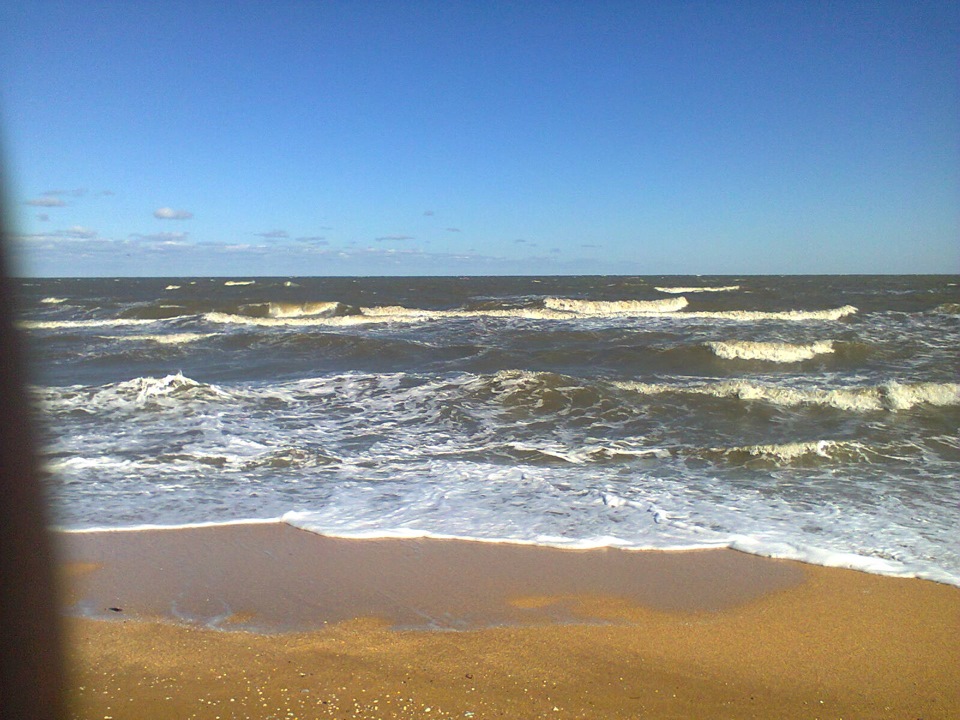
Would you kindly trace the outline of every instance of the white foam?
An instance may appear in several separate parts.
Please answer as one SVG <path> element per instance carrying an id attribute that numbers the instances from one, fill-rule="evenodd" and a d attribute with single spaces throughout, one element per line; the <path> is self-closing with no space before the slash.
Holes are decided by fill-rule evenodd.
<path id="1" fill-rule="evenodd" d="M 174 290 L 181 289 L 181 285 L 169 285 L 165 287 L 165 290 L 169 291 Z"/>
<path id="2" fill-rule="evenodd" d="M 246 286 L 255 284 L 256 281 L 251 280 L 249 281 L 225 281 L 223 286 Z"/>
<path id="3" fill-rule="evenodd" d="M 718 341 L 705 343 L 718 357 L 725 359 L 735 359 L 758 360 L 781 363 L 792 363 L 810 359 L 820 354 L 829 354 L 834 352 L 833 341 L 828 340 L 802 345 L 772 342 L 728 341 Z"/>
<path id="4" fill-rule="evenodd" d="M 698 287 L 655 287 L 656 290 L 662 292 L 670 294 L 701 293 L 716 292 L 727 292 L 739 290 L 741 285 L 732 285 L 730 286 Z"/>
<path id="5" fill-rule="evenodd" d="M 281 516 L 273 518 L 253 518 L 219 521 L 175 524 L 138 524 L 126 526 L 94 526 L 78 528 L 72 527 L 54 526 L 54 530 L 64 533 L 75 534 L 106 533 L 121 533 L 151 531 L 173 531 L 187 529 L 222 527 L 253 525 L 272 525 L 285 522 Z"/>
<path id="6" fill-rule="evenodd" d="M 342 306 L 338 301 L 326 302 L 286 303 L 271 302 L 269 305 L 269 315 L 273 318 L 291 318 L 315 316 L 334 312 Z"/>
<path id="7" fill-rule="evenodd" d="M 668 449 L 645 447 L 639 444 L 633 445 L 625 441 L 609 443 L 602 443 L 586 442 L 581 445 L 573 447 L 559 443 L 549 443 L 539 444 L 515 441 L 506 443 L 506 447 L 524 453 L 536 453 L 543 456 L 557 459 L 571 464 L 578 465 L 621 457 L 646 458 L 668 458 L 672 456 Z"/>
<path id="8" fill-rule="evenodd" d="M 646 300 L 597 301 L 574 299 L 549 297 L 544 299 L 544 306 L 550 309 L 573 313 L 581 316 L 598 317 L 604 317 L 622 315 L 673 313 L 680 310 L 688 305 L 688 301 L 684 297 L 656 300 Z"/>
<path id="9" fill-rule="evenodd" d="M 176 345 L 200 341 L 211 337 L 215 337 L 218 333 L 174 333 L 170 334 L 142 334 L 115 336 L 113 335 L 103 336 L 104 339 L 126 342 L 151 342 L 159 344 Z"/>
<path id="10" fill-rule="evenodd" d="M 104 327 L 116 327 L 146 325 L 160 322 L 160 320 L 154 319 L 116 318 L 110 319 L 73 320 L 51 321 L 21 321 L 17 324 L 24 329 L 66 329 Z"/>
<path id="11" fill-rule="evenodd" d="M 195 381 L 179 373 L 160 377 L 139 377 L 129 380 L 97 387 L 73 386 L 35 389 L 34 393 L 43 406 L 49 411 L 80 411 L 89 413 L 138 410 L 148 407 L 182 409 L 184 402 L 230 401 L 235 399 L 234 395 L 216 386 Z"/>
<path id="12" fill-rule="evenodd" d="M 66 302 L 66 298 L 48 297 L 39 301 L 43 304 L 60 304 Z"/>
<path id="13" fill-rule="evenodd" d="M 803 388 L 780 386 L 742 380 L 686 384 L 646 383 L 631 381 L 619 381 L 614 383 L 617 387 L 648 395 L 673 393 L 706 395 L 722 398 L 763 401 L 782 406 L 816 405 L 857 412 L 906 410 L 919 405 L 951 406 L 960 404 L 960 383 L 916 383 L 902 384 L 894 381 L 878 386 L 858 386 L 829 389 L 814 387 Z"/>
<path id="14" fill-rule="evenodd" d="M 690 318 L 721 319 L 748 322 L 767 320 L 774 320 L 798 322 L 823 320 L 828 321 L 835 321 L 858 312 L 858 308 L 849 305 L 837 308 L 818 310 L 762 311 L 736 310 L 732 311 L 702 311 L 684 312 L 680 316 Z"/>
<path id="15" fill-rule="evenodd" d="M 765 557 L 795 560 L 821 566 L 845 568 L 875 574 L 897 577 L 918 578 L 951 585 L 960 586 L 960 574 L 913 562 L 889 559 L 866 554 L 841 551 L 808 545 L 783 541 L 774 541 L 755 537 L 743 536 L 730 541 L 727 546 L 735 550 Z"/>
<path id="16" fill-rule="evenodd" d="M 817 440 L 813 441 L 776 444 L 754 445 L 729 448 L 715 448 L 710 451 L 725 456 L 744 454 L 752 457 L 770 459 L 780 462 L 788 463 L 811 456 L 815 456 L 826 459 L 847 458 L 851 457 L 867 458 L 871 454 L 866 446 L 860 443 L 851 441 Z"/>
<path id="17" fill-rule="evenodd" d="M 269 327 L 281 327 L 322 326 L 341 327 L 368 324 L 397 323 L 409 323 L 421 321 L 426 318 L 412 315 L 404 316 L 383 315 L 373 316 L 367 314 L 335 316 L 331 317 L 319 316 L 279 317 L 255 317 L 217 312 L 210 312 L 203 316 L 207 322 L 222 324 L 233 324 Z"/>

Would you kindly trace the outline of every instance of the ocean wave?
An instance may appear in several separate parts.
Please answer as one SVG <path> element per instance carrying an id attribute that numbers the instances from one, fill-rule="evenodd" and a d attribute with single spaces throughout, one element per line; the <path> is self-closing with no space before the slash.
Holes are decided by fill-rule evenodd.
<path id="1" fill-rule="evenodd" d="M 821 310 L 758 311 L 743 310 L 723 311 L 698 311 L 686 312 L 679 314 L 681 317 L 731 320 L 743 322 L 748 322 L 764 320 L 774 320 L 798 322 L 823 320 L 828 321 L 835 321 L 858 312 L 858 308 L 850 305 L 846 305 L 841 307 Z"/>
<path id="2" fill-rule="evenodd" d="M 145 325 L 158 322 L 159 319 L 129 318 L 111 318 L 109 319 L 69 320 L 47 321 L 19 321 L 18 326 L 24 329 L 61 329 L 107 327 L 116 327 Z"/>
<path id="3" fill-rule="evenodd" d="M 725 359 L 760 360 L 781 363 L 792 363 L 810 359 L 820 354 L 830 354 L 834 352 L 833 341 L 826 340 L 804 345 L 772 342 L 728 341 L 717 341 L 704 343 L 719 357 Z"/>
<path id="4" fill-rule="evenodd" d="M 336 301 L 327 301 L 325 302 L 287 303 L 277 302 L 269 302 L 268 313 L 271 318 L 290 318 L 339 315 L 346 314 L 344 310 L 346 306 Z"/>
<path id="5" fill-rule="evenodd" d="M 960 303 L 944 303 L 935 307 L 931 312 L 936 313 L 943 314 L 956 315 L 960 314 Z"/>
<path id="6" fill-rule="evenodd" d="M 645 300 L 596 301 L 564 298 L 549 297 L 544 299 L 544 306 L 549 309 L 573 313 L 581 316 L 600 317 L 655 313 L 672 313 L 680 310 L 688 305 L 688 301 L 684 297 L 656 300 Z"/>
<path id="7" fill-rule="evenodd" d="M 226 287 L 237 286 L 246 286 L 253 285 L 257 282 L 253 280 L 245 281 L 232 281 L 228 280 L 223 283 Z"/>
<path id="8" fill-rule="evenodd" d="M 496 449 L 501 450 L 515 459 L 534 464 L 557 462 L 576 465 L 648 458 L 663 459 L 672 457 L 671 450 L 659 447 L 645 447 L 622 441 L 607 443 L 594 443 L 588 442 L 576 447 L 572 447 L 559 443 L 536 444 L 528 442 L 514 441 Z"/>
<path id="9" fill-rule="evenodd" d="M 739 290 L 742 287 L 739 285 L 733 285 L 729 286 L 699 287 L 655 287 L 656 290 L 664 293 L 673 294 L 700 293 L 717 292 L 727 292 Z"/>
<path id="10" fill-rule="evenodd" d="M 483 317 L 494 318 L 514 318 L 536 320 L 569 320 L 573 319 L 649 317 L 683 319 L 716 319 L 749 322 L 764 320 L 775 320 L 797 322 L 825 320 L 833 321 L 858 312 L 857 308 L 849 305 L 842 307 L 820 310 L 759 311 L 744 310 L 724 311 L 682 311 L 688 304 L 687 298 L 682 297 L 644 301 L 596 301 L 551 297 L 544 298 L 542 308 L 530 307 L 466 310 L 462 309 L 444 310 L 429 310 L 395 306 L 365 307 L 361 309 L 363 315 L 369 317 L 411 318 L 422 320 Z"/>
<path id="11" fill-rule="evenodd" d="M 729 461 L 740 462 L 765 461 L 778 465 L 801 464 L 823 460 L 849 462 L 867 460 L 878 455 L 864 444 L 853 441 L 818 440 L 814 441 L 775 444 L 755 445 L 727 448 L 713 448 L 704 453 L 708 456 L 718 457 Z"/>
<path id="12" fill-rule="evenodd" d="M 200 341 L 206 339 L 217 336 L 217 333 L 186 333 L 156 334 L 144 334 L 126 335 L 118 336 L 114 335 L 102 336 L 105 339 L 123 342 L 148 342 L 167 345 L 177 345 Z"/>
<path id="13" fill-rule="evenodd" d="M 167 291 L 181 289 L 182 285 L 167 285 L 164 289 Z"/>
<path id="14" fill-rule="evenodd" d="M 66 302 L 66 298 L 51 297 L 47 297 L 40 300 L 40 303 L 45 304 L 60 304 Z"/>
<path id="15" fill-rule="evenodd" d="M 229 401 L 235 399 L 233 395 L 215 385 L 198 382 L 179 373 L 160 377 L 139 377 L 117 383 L 94 387 L 76 386 L 39 388 L 33 392 L 47 412 L 79 412 L 92 414 L 107 411 L 134 411 L 146 409 L 183 408 L 187 402 Z"/>
<path id="16" fill-rule="evenodd" d="M 261 317 L 219 312 L 210 312 L 203 315 L 203 319 L 208 322 L 218 324 L 229 324 L 249 325 L 265 327 L 280 327 L 325 326 L 338 327 L 368 324 L 389 323 L 408 323 L 419 322 L 427 318 L 411 315 L 406 316 L 357 314 L 332 316 L 314 315 L 283 317 Z"/>
<path id="17" fill-rule="evenodd" d="M 661 383 L 646 383 L 631 381 L 621 381 L 613 383 L 618 387 L 645 395 L 672 394 L 692 394 L 752 401 L 762 401 L 781 406 L 790 407 L 805 405 L 823 406 L 848 411 L 863 412 L 876 411 L 900 411 L 923 405 L 942 406 L 960 406 L 960 383 L 943 383 L 927 382 L 902 384 L 895 381 L 877 386 L 848 387 L 831 389 L 815 388 L 795 388 L 765 384 L 742 380 L 733 380 L 684 385 Z"/>

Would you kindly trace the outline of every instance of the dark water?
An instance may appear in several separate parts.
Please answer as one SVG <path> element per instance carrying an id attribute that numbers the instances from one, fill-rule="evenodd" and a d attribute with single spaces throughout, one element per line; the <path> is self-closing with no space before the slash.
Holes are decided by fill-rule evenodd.
<path id="1" fill-rule="evenodd" d="M 32 348 L 35 391 L 47 437 L 46 465 L 61 525 L 76 527 L 182 524 L 279 517 L 306 529 L 347 536 L 437 535 L 577 546 L 688 547 L 718 546 L 960 583 L 960 438 L 960 292 L 956 276 L 912 277 L 708 277 L 65 279 L 22 281 L 22 321 Z"/>

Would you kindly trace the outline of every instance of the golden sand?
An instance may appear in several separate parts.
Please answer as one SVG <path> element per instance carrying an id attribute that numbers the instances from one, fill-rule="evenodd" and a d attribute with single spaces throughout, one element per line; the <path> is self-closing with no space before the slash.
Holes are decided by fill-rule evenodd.
<path id="1" fill-rule="evenodd" d="M 947 718 L 960 716 L 960 588 L 759 558 L 724 550 L 687 553 L 575 552 L 529 547 L 441 541 L 334 541 L 276 525 L 208 529 L 64 536 L 64 562 L 99 563 L 101 567 L 72 576 L 68 627 L 73 717 L 86 718 Z M 326 582 L 337 586 L 324 595 L 331 603 L 354 602 L 352 614 L 339 607 L 323 622 L 323 606 L 311 595 Z M 306 603 L 319 621 L 309 629 L 309 614 L 270 613 L 270 598 L 282 609 Z M 259 634 L 231 628 L 275 628 L 286 621 L 307 629 Z M 416 625 L 420 625 L 475 628 L 461 631 L 397 630 L 396 625 Z M 177 597 L 186 602 L 185 619 L 174 621 Z M 414 577 L 402 583 L 397 566 Z M 75 617 L 77 612 L 93 613 L 97 619 Z"/>

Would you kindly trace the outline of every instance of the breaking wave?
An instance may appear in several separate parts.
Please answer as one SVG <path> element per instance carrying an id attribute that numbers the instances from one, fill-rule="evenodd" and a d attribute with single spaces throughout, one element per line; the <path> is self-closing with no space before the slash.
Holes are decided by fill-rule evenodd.
<path id="1" fill-rule="evenodd" d="M 960 303 L 944 303 L 934 308 L 932 312 L 936 313 L 954 315 L 960 314 Z"/>
<path id="2" fill-rule="evenodd" d="M 878 386 L 849 387 L 832 389 L 812 388 L 803 389 L 771 385 L 742 380 L 728 381 L 683 385 L 648 383 L 629 381 L 615 382 L 616 386 L 645 395 L 672 394 L 691 394 L 754 401 L 763 401 L 782 406 L 791 407 L 806 405 L 824 406 L 847 411 L 865 412 L 882 410 L 891 411 L 907 410 L 920 405 L 945 406 L 960 406 L 960 383 L 939 383 L 929 382 L 902 384 L 894 381 Z"/>
<path id="3" fill-rule="evenodd" d="M 286 303 L 269 302 L 268 312 L 269 316 L 275 318 L 290 318 L 326 315 L 326 316 L 347 314 L 344 311 L 345 306 L 338 302 L 330 301 L 326 302 Z"/>
<path id="4" fill-rule="evenodd" d="M 218 335 L 215 333 L 174 333 L 170 334 L 141 334 L 117 336 L 102 336 L 106 339 L 123 342 L 150 342 L 165 345 L 177 345 L 200 341 Z"/>
<path id="5" fill-rule="evenodd" d="M 60 304 L 66 302 L 66 298 L 51 297 L 47 297 L 40 300 L 40 303 L 45 304 Z"/>
<path id="6" fill-rule="evenodd" d="M 717 292 L 727 292 L 739 290 L 741 285 L 732 285 L 730 286 L 698 287 L 654 287 L 657 291 L 670 294 L 700 293 Z"/>
<path id="7" fill-rule="evenodd" d="M 868 460 L 877 454 L 861 443 L 852 441 L 817 440 L 815 441 L 743 446 L 728 448 L 712 448 L 705 453 L 709 456 L 718 457 L 728 461 L 748 463 L 758 461 L 771 463 L 775 465 L 806 464 L 812 461 L 817 462 L 824 460 L 837 461 L 855 461 Z"/>
<path id="8" fill-rule="evenodd" d="M 842 307 L 822 310 L 758 311 L 739 310 L 727 311 L 698 311 L 681 313 L 683 317 L 725 319 L 746 322 L 765 320 L 795 321 L 799 322 L 821 320 L 835 321 L 858 312 L 857 307 L 846 305 Z"/>
<path id="9" fill-rule="evenodd" d="M 185 401 L 228 401 L 234 399 L 232 395 L 216 385 L 202 383 L 178 373 L 161 377 L 142 377 L 98 387 L 75 386 L 63 388 L 44 388 L 34 391 L 40 402 L 48 411 L 65 412 L 97 413 L 102 411 L 182 408 Z"/>
<path id="10" fill-rule="evenodd" d="M 573 313 L 583 316 L 596 316 L 627 315 L 653 313 L 668 313 L 677 312 L 688 305 L 688 301 L 683 297 L 659 300 L 646 300 L 596 301 L 549 297 L 544 299 L 544 306 L 549 309 Z"/>
<path id="11" fill-rule="evenodd" d="M 359 314 L 334 316 L 320 315 L 307 315 L 279 317 L 261 317 L 219 312 L 212 312 L 202 315 L 205 321 L 218 324 L 236 324 L 266 327 L 297 326 L 350 326 L 366 324 L 398 322 L 417 322 L 427 318 L 417 316 L 377 315 Z"/>
<path id="12" fill-rule="evenodd" d="M 779 363 L 793 363 L 811 359 L 820 354 L 830 354 L 834 352 L 833 341 L 827 340 L 804 345 L 770 342 L 732 341 L 717 341 L 704 343 L 719 357 L 725 359 L 760 360 Z"/>
<path id="13" fill-rule="evenodd" d="M 130 326 L 143 325 L 155 323 L 158 319 L 130 318 L 111 318 L 107 319 L 71 320 L 49 321 L 21 321 L 17 324 L 24 329 L 59 329 Z"/>

